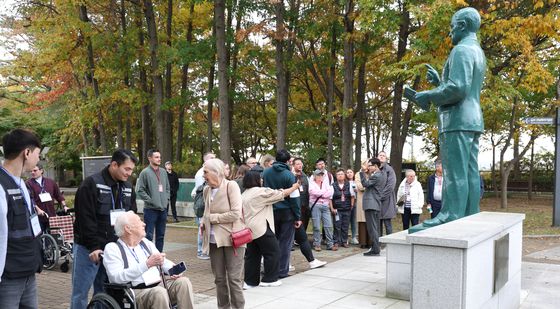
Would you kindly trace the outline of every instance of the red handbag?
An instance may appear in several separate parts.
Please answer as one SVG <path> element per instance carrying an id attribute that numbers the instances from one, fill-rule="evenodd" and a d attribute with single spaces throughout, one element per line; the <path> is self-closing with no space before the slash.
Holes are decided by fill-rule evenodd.
<path id="1" fill-rule="evenodd" d="M 252 232 L 250 228 L 246 227 L 236 232 L 231 232 L 230 236 L 231 238 L 232 244 L 234 251 L 234 255 L 237 256 L 237 251 L 236 249 L 246 244 L 251 242 L 253 240 L 252 236 Z M 228 203 L 231 210 L 231 205 L 229 197 L 229 191 L 227 186 L 226 188 L 226 192 L 228 200 Z M 245 226 L 244 214 L 243 207 L 242 209 L 242 221 Z"/>

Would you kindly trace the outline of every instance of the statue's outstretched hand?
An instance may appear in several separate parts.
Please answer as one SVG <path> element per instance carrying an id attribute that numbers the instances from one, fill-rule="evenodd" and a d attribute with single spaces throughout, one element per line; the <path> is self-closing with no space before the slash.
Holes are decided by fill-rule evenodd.
<path id="1" fill-rule="evenodd" d="M 427 80 L 433 85 L 437 87 L 440 83 L 440 78 L 438 73 L 436 69 L 434 69 L 431 65 L 427 64 L 425 64 L 426 68 L 428 69 L 427 74 Z"/>
<path id="2" fill-rule="evenodd" d="M 424 91 L 420 92 L 417 92 L 415 96 L 415 100 L 416 104 L 426 111 L 429 111 L 430 100 L 429 97 L 429 91 Z"/>

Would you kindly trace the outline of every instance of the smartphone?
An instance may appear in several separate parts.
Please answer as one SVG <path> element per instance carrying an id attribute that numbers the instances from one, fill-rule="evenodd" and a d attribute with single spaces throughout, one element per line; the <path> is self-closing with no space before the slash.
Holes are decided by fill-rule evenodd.
<path id="1" fill-rule="evenodd" d="M 168 270 L 168 274 L 171 276 L 174 275 L 178 275 L 186 271 L 186 264 L 182 261 L 174 266 Z"/>

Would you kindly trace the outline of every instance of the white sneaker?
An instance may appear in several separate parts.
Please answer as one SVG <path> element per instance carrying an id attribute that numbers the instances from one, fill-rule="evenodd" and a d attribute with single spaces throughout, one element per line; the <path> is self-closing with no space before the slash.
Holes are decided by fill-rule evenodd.
<path id="1" fill-rule="evenodd" d="M 278 281 L 270 282 L 260 282 L 259 286 L 264 287 L 277 287 L 283 284 L 282 283 L 280 280 L 276 280 Z"/>
<path id="2" fill-rule="evenodd" d="M 327 264 L 327 262 L 318 260 L 319 259 L 314 259 L 313 261 L 309 262 L 310 269 L 313 269 L 321 267 Z"/>
<path id="3" fill-rule="evenodd" d="M 258 287 L 256 286 L 248 285 L 245 281 L 243 284 L 243 290 L 247 290 Z"/>
<path id="4" fill-rule="evenodd" d="M 356 245 L 360 243 L 359 242 L 357 238 L 355 237 L 351 239 L 351 243 L 352 245 Z"/>
<path id="5" fill-rule="evenodd" d="M 294 266 L 290 264 L 289 267 L 289 271 L 295 271 L 295 267 Z"/>

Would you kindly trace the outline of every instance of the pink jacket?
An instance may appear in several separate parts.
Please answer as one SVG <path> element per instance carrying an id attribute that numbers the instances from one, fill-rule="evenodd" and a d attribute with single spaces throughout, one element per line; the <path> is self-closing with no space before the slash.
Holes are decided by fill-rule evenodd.
<path id="1" fill-rule="evenodd" d="M 319 197 L 319 201 L 317 201 L 317 204 L 325 205 L 329 205 L 331 199 L 333 194 L 333 187 L 327 181 L 323 180 L 321 186 L 318 185 L 313 178 L 310 178 L 309 183 L 309 207 L 311 207 Z"/>

